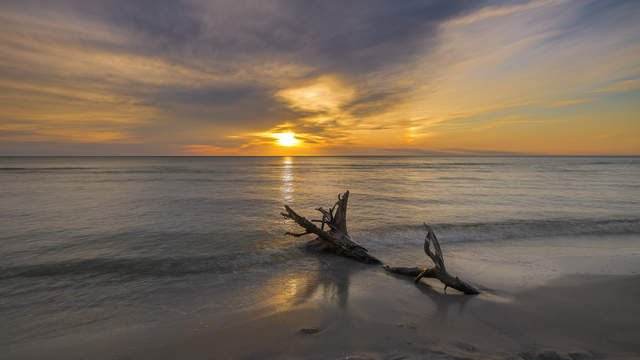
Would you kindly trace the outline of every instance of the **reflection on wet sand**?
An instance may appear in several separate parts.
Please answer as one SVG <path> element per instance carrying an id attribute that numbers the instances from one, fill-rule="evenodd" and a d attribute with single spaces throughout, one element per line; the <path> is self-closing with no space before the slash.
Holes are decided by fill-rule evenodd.
<path id="1" fill-rule="evenodd" d="M 274 287 L 269 291 L 272 295 L 270 299 L 271 303 L 281 310 L 285 310 L 311 302 L 337 305 L 340 309 L 348 308 L 352 276 L 364 270 L 376 270 L 369 266 L 338 258 L 328 255 L 313 255 L 318 257 L 316 270 L 302 275 L 290 271 L 285 277 L 274 281 Z M 427 282 L 416 283 L 417 290 L 428 298 L 435 306 L 435 311 L 427 317 L 437 321 L 444 322 L 451 310 L 460 313 L 464 312 L 466 304 L 475 297 L 465 296 L 449 288 L 448 293 L 444 293 L 441 288 L 433 287 Z M 397 277 L 399 281 L 413 281 L 404 277 L 391 274 L 388 276 Z"/>
<path id="2" fill-rule="evenodd" d="M 342 264 L 337 264 L 330 262 L 319 261 L 319 271 L 307 282 L 305 287 L 299 292 L 294 300 L 294 304 L 298 305 L 309 301 L 316 296 L 329 303 L 334 303 L 343 308 L 347 306 L 349 295 L 350 277 L 355 273 L 361 271 L 364 267 L 358 264 L 355 266 L 335 266 Z"/>
<path id="3" fill-rule="evenodd" d="M 275 281 L 275 286 L 280 289 L 272 289 L 271 293 L 274 294 L 271 298 L 271 302 L 279 308 L 285 307 L 286 308 L 298 306 L 311 301 L 317 301 L 330 304 L 335 304 L 342 308 L 346 308 L 349 300 L 349 289 L 351 282 L 351 276 L 369 267 L 365 265 L 351 262 L 344 264 L 341 259 L 322 259 L 323 255 L 320 255 L 321 258 L 317 260 L 318 265 L 316 271 L 308 272 L 304 275 L 297 274 L 290 272 L 283 278 Z"/>

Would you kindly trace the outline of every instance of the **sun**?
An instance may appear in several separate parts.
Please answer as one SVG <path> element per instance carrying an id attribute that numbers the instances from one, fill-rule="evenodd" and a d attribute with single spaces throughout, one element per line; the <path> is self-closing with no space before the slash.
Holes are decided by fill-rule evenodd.
<path id="1" fill-rule="evenodd" d="M 296 145 L 301 141 L 296 138 L 296 135 L 292 132 L 286 132 L 282 133 L 274 133 L 273 136 L 277 139 L 277 144 L 283 146 L 294 146 Z"/>

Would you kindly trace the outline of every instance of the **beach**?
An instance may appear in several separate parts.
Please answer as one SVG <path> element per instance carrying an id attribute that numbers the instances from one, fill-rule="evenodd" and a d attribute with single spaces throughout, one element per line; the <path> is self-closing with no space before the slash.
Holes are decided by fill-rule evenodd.
<path id="1" fill-rule="evenodd" d="M 444 294 L 442 284 L 431 279 L 416 285 L 408 278 L 389 274 L 379 267 L 361 264 L 332 255 L 318 255 L 319 267 L 316 278 L 291 278 L 279 288 L 264 290 L 281 298 L 265 300 L 264 305 L 232 313 L 201 316 L 154 326 L 58 338 L 15 349 L 6 354 L 15 359 L 36 359 L 44 353 L 51 359 L 135 359 L 139 358 L 242 359 L 282 358 L 291 359 L 628 359 L 640 356 L 640 273 L 640 246 L 636 236 L 605 239 L 617 242 L 617 252 L 602 246 L 593 254 L 594 243 L 602 243 L 603 238 L 554 240 L 555 246 L 542 246 L 550 240 L 535 239 L 517 246 L 522 250 L 538 249 L 531 259 L 535 266 L 512 266 L 499 269 L 493 264 L 480 261 L 498 252 L 508 256 L 510 251 L 503 251 L 508 242 L 493 242 L 472 251 L 479 259 L 452 263 L 452 271 L 463 274 L 481 287 L 482 295 L 466 296 L 450 289 Z M 510 274 L 509 278 L 489 277 L 494 272 Z M 555 268 L 555 274 L 544 273 L 547 267 Z M 538 256 L 547 258 L 547 262 L 536 261 Z M 493 286 L 484 286 L 482 279 Z"/>
<path id="2" fill-rule="evenodd" d="M 537 360 L 640 359 L 640 0 L 413 0 L 294 1 L 290 0 L 19 0 L 0 3 L 0 360 L 250 360 L 404 360 Z"/>
<path id="3" fill-rule="evenodd" d="M 627 192 L 638 185 L 638 159 L 555 159 L 306 158 L 228 159 L 73 159 L 37 159 L 20 169 L 7 159 L 0 174 L 4 180 L 2 270 L 2 352 L 7 359 L 175 359 L 629 359 L 640 357 L 640 228 L 637 199 Z M 481 294 L 467 297 L 429 278 L 417 285 L 409 278 L 387 273 L 381 266 L 363 264 L 339 256 L 306 251 L 303 244 L 310 239 L 285 236 L 295 225 L 277 214 L 283 203 L 291 204 L 299 212 L 310 217 L 315 207 L 328 205 L 350 183 L 349 234 L 383 262 L 393 266 L 432 266 L 422 247 L 425 233 L 420 220 L 428 221 L 440 239 L 448 271 L 474 284 Z M 341 179 L 333 188 L 322 187 L 313 179 L 327 171 Z"/>

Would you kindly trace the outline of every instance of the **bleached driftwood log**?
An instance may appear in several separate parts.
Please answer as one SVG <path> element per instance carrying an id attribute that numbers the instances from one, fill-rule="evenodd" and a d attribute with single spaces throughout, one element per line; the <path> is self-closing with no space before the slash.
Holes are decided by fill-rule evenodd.
<path id="1" fill-rule="evenodd" d="M 306 231 L 302 233 L 293 233 L 287 232 L 287 234 L 297 237 L 309 234 L 313 234 L 318 235 L 316 239 L 309 242 L 307 247 L 317 250 L 334 252 L 340 255 L 352 258 L 363 263 L 376 264 L 381 264 L 381 261 L 369 254 L 367 249 L 352 240 L 347 231 L 347 223 L 346 219 L 349 190 L 342 195 L 338 194 L 338 200 L 329 211 L 326 210 L 321 207 L 316 209 L 322 214 L 322 219 L 309 221 L 304 217 L 299 215 L 287 205 L 284 205 L 286 212 L 280 213 L 286 218 L 293 220 Z M 319 229 L 313 222 L 322 223 Z M 325 232 L 325 224 L 328 228 Z"/>
<path id="2" fill-rule="evenodd" d="M 400 267 L 392 267 L 384 264 L 385 270 L 393 273 L 415 277 L 414 281 L 417 283 L 424 277 L 431 278 L 435 278 L 441 281 L 445 286 L 445 293 L 448 286 L 467 294 L 479 294 L 478 290 L 466 282 L 449 274 L 446 269 L 441 248 L 438 240 L 431 227 L 425 223 L 424 225 L 427 232 L 424 243 L 424 250 L 426 254 L 433 262 L 435 267 L 430 268 L 410 267 L 412 268 Z M 432 244 L 435 252 L 430 249 Z"/>
<path id="3" fill-rule="evenodd" d="M 339 194 L 337 202 L 328 211 L 320 207 L 316 209 L 322 214 L 322 219 L 310 221 L 297 213 L 287 205 L 284 206 L 286 212 L 281 213 L 283 217 L 294 221 L 306 231 L 299 233 L 285 233 L 289 235 L 299 237 L 310 234 L 315 234 L 317 238 L 308 242 L 307 247 L 314 250 L 334 252 L 339 255 L 349 257 L 361 262 L 371 264 L 383 264 L 380 260 L 368 253 L 367 249 L 351 239 L 347 231 L 347 223 L 346 219 L 349 190 L 343 194 Z M 432 229 L 425 223 L 427 234 L 425 238 L 424 251 L 434 263 L 435 267 L 430 268 L 422 267 L 394 267 L 383 265 L 386 271 L 393 273 L 415 277 L 415 282 L 418 283 L 423 277 L 436 278 L 445 284 L 445 293 L 448 286 L 467 294 L 475 294 L 479 293 L 474 287 L 462 280 L 449 274 L 446 269 L 440 245 Z M 321 223 L 321 227 L 316 226 L 313 222 Z M 431 243 L 435 252 L 431 251 Z M 325 224 L 328 229 L 325 231 Z"/>

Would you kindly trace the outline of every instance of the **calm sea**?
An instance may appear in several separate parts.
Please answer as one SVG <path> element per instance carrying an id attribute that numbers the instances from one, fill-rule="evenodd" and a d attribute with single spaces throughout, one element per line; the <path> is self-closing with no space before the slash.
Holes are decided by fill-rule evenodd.
<path id="1" fill-rule="evenodd" d="M 66 335 L 154 323 L 181 318 L 277 303 L 278 288 L 269 286 L 286 280 L 287 272 L 316 273 L 332 259 L 324 258 L 319 266 L 317 256 L 304 252 L 300 245 L 306 240 L 284 236 L 284 232 L 298 230 L 278 214 L 285 202 L 302 214 L 315 219 L 315 207 L 332 205 L 338 193 L 350 189 L 349 228 L 352 237 L 384 261 L 398 261 L 409 248 L 420 251 L 423 237 L 422 221 L 432 224 L 444 244 L 505 240 L 515 242 L 529 238 L 607 234 L 640 234 L 640 158 L 542 157 L 511 158 L 425 157 L 76 157 L 45 158 L 7 157 L 0 159 L 0 346 Z M 455 259 L 454 247 L 444 245 Z"/>

